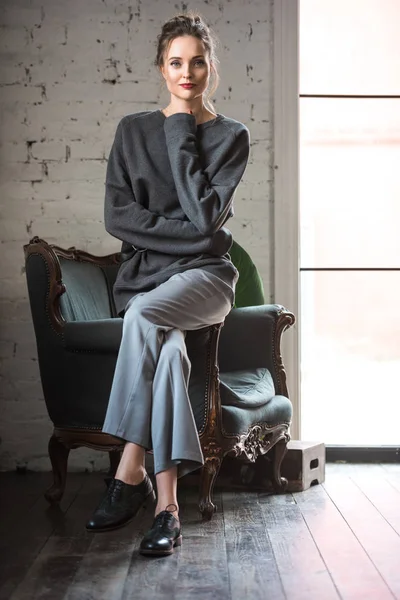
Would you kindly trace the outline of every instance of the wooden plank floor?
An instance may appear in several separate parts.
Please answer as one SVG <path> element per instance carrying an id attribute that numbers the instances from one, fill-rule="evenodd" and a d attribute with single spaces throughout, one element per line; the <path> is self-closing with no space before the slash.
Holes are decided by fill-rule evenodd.
<path id="1" fill-rule="evenodd" d="M 302 493 L 273 496 L 262 492 L 218 487 L 214 495 L 219 508 L 211 522 L 202 522 L 197 511 L 195 488 L 187 487 L 180 490 L 181 515 L 183 526 L 183 547 L 172 556 L 163 558 L 147 558 L 139 555 L 137 550 L 141 537 L 153 520 L 150 510 L 141 512 L 129 526 L 106 534 L 89 534 L 83 526 L 105 489 L 101 474 L 69 474 L 66 494 L 59 508 L 49 508 L 42 495 L 50 481 L 50 474 L 0 473 L 0 600 L 179 600 L 256 600 L 260 599 L 281 600 L 379 600 L 400 599 L 400 464 L 364 465 L 328 464 L 325 483 Z"/>

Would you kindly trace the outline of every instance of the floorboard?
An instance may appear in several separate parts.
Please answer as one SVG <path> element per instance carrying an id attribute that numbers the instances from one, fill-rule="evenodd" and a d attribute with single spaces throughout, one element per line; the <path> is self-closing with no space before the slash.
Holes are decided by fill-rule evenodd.
<path id="1" fill-rule="evenodd" d="M 386 465 L 382 465 L 384 469 L 385 473 L 385 478 L 390 484 L 394 489 L 400 492 L 400 464 L 388 464 Z"/>
<path id="2" fill-rule="evenodd" d="M 48 538 L 36 560 L 32 564 L 25 577 L 12 594 L 10 600 L 62 600 L 73 583 L 76 574 L 93 538 L 86 530 L 83 525 L 89 516 L 104 489 L 104 482 L 102 477 L 98 477 L 97 474 L 74 475 L 81 484 L 78 492 L 61 519 L 57 523 L 52 535 Z"/>
<path id="3" fill-rule="evenodd" d="M 375 507 L 389 524 L 400 537 L 400 485 L 398 488 L 394 486 L 388 481 L 386 472 L 383 470 L 372 479 L 370 474 L 366 468 L 361 473 L 352 475 L 350 477 L 356 485 Z M 399 474 L 399 483 L 400 481 L 400 472 Z"/>
<path id="4" fill-rule="evenodd" d="M 400 537 L 377 509 L 372 502 L 360 489 L 353 479 L 358 475 L 353 471 L 353 475 L 347 477 L 340 473 L 330 473 L 323 485 L 331 500 L 340 512 L 343 518 L 348 524 L 354 535 L 363 547 L 386 583 L 394 598 L 400 599 Z M 371 468 L 371 475 L 374 479 L 376 487 L 380 484 L 380 474 L 374 474 Z M 359 473 L 363 472 L 360 468 Z"/>
<path id="5" fill-rule="evenodd" d="M 265 524 L 286 595 L 289 600 L 336 600 L 340 597 L 324 561 L 297 504 L 292 495 L 273 495 L 265 497 L 260 494 Z"/>
<path id="6" fill-rule="evenodd" d="M 265 525 L 263 512 L 257 493 L 231 492 L 224 492 L 223 497 L 223 513 L 225 525 L 225 541 L 227 550 L 228 566 L 231 585 L 231 600 L 240 600 L 244 598 L 251 598 L 255 600 L 264 600 L 267 589 L 268 595 L 275 600 L 282 600 L 286 598 L 271 542 L 268 535 L 268 529 Z"/>
<path id="7" fill-rule="evenodd" d="M 350 598 L 356 600 L 392 600 L 393 596 L 385 582 L 369 556 L 336 506 L 332 502 L 325 489 L 321 486 L 316 486 L 304 493 L 294 494 L 294 499 L 314 540 L 341 597 L 345 599 Z"/>
<path id="8" fill-rule="evenodd" d="M 18 528 L 20 520 L 20 515 L 28 511 L 43 495 L 43 490 L 50 486 L 51 480 L 50 473 L 28 473 L 22 474 L 12 472 L 8 473 L 0 473 L 0 490 L 4 491 L 0 495 L 0 539 L 4 538 L 11 530 L 16 531 Z"/>
<path id="9" fill-rule="evenodd" d="M 58 525 L 64 521 L 65 514 L 77 495 L 83 483 L 83 478 L 72 474 L 69 478 L 65 494 L 60 506 L 51 507 L 43 497 L 43 491 L 47 488 L 47 484 L 41 494 L 28 510 L 22 510 L 15 521 L 15 513 L 11 514 L 10 523 L 14 522 L 16 526 L 8 528 L 1 539 L 0 546 L 0 600 L 8 600 L 16 589 L 23 581 L 27 573 L 41 552 L 50 537 Z"/>
<path id="10" fill-rule="evenodd" d="M 273 495 L 258 491 L 217 486 L 214 497 L 219 510 L 211 521 L 202 521 L 197 505 L 197 488 L 189 483 L 179 490 L 184 545 L 170 557 L 149 558 L 139 554 L 138 549 L 142 536 L 152 523 L 154 507 L 143 509 L 127 527 L 109 533 L 93 534 L 86 531 L 85 524 L 106 489 L 100 473 L 69 474 L 66 492 L 60 507 L 49 507 L 42 494 L 52 480 L 50 474 L 30 473 L 23 475 L 0 473 L 0 554 L 0 600 L 169 600 L 321 600 L 400 600 L 400 464 L 349 465 L 327 464 L 325 483 L 297 494 Z"/>
<path id="11" fill-rule="evenodd" d="M 197 499 L 198 494 L 197 490 L 190 490 L 183 499 L 184 511 L 182 512 L 183 544 L 177 565 L 175 584 L 174 598 L 195 598 L 201 600 L 222 600 L 229 596 L 229 578 L 224 533 L 224 517 L 221 494 L 218 490 L 214 493 L 215 503 L 219 508 L 212 520 L 204 523 L 198 510 Z"/>

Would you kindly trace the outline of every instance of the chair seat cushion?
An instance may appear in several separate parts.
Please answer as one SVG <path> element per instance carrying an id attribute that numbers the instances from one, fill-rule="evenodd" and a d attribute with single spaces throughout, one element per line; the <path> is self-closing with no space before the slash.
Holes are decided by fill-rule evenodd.
<path id="1" fill-rule="evenodd" d="M 241 408 L 234 406 L 222 406 L 222 417 L 224 432 L 230 434 L 237 434 L 246 433 L 250 427 L 257 424 L 264 423 L 271 427 L 284 423 L 290 424 L 292 416 L 292 405 L 289 399 L 283 396 L 277 395 L 272 398 L 263 406 L 255 408 Z"/>
<path id="2" fill-rule="evenodd" d="M 257 368 L 253 369 L 239 370 L 229 372 L 220 372 L 220 392 L 222 405 L 229 406 L 236 406 L 246 408 L 254 408 L 262 406 L 275 395 L 275 388 L 271 374 L 267 368 Z"/>
<path id="3" fill-rule="evenodd" d="M 248 428 L 258 423 L 265 423 L 272 426 L 282 423 L 290 423 L 292 415 L 292 405 L 289 399 L 283 396 L 275 395 L 275 387 L 269 370 L 265 368 L 228 372 L 221 372 L 220 377 L 220 392 L 222 407 L 223 426 L 226 433 L 237 434 L 246 432 Z"/>

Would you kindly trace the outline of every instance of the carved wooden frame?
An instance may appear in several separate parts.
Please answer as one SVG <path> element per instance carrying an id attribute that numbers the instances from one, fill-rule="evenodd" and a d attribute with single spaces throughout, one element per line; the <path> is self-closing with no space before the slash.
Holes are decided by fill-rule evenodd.
<path id="1" fill-rule="evenodd" d="M 60 502 L 65 490 L 68 457 L 70 450 L 82 446 L 108 452 L 110 461 L 110 475 L 115 473 L 125 441 L 104 433 L 98 428 L 67 428 L 55 427 L 48 445 L 48 449 L 53 471 L 54 481 L 50 488 L 45 492 L 46 499 L 53 504 Z M 61 312 L 60 299 L 66 288 L 62 281 L 62 271 L 58 257 L 80 262 L 89 262 L 100 267 L 120 264 L 120 253 L 116 253 L 105 256 L 96 256 L 72 247 L 65 249 L 58 246 L 49 244 L 44 240 L 36 236 L 23 247 L 26 261 L 31 255 L 39 255 L 43 257 L 49 277 L 49 286 L 46 297 L 46 311 L 51 327 L 56 334 L 62 335 L 65 322 Z"/>
<path id="2" fill-rule="evenodd" d="M 213 487 L 223 459 L 227 455 L 236 457 L 250 463 L 275 448 L 273 460 L 273 479 L 276 491 L 283 491 L 288 483 L 280 474 L 280 468 L 290 436 L 288 432 L 290 423 L 282 423 L 271 427 L 265 423 L 254 424 L 248 431 L 239 435 L 228 434 L 223 430 L 218 359 L 218 347 L 220 334 L 223 322 L 209 327 L 211 333 L 207 358 L 209 362 L 207 371 L 208 375 L 205 397 L 205 420 L 199 436 L 205 462 L 202 470 L 199 493 L 199 508 L 204 518 L 211 519 L 216 508 L 212 501 Z M 99 428 L 76 429 L 56 427 L 49 442 L 49 452 L 54 474 L 54 483 L 44 495 L 50 503 L 58 503 L 64 493 L 69 450 L 82 446 L 110 452 L 110 475 L 115 473 L 124 444 L 123 440 L 104 433 Z M 99 257 L 72 247 L 65 249 L 51 244 L 35 236 L 24 248 L 26 260 L 30 255 L 38 254 L 42 255 L 49 270 L 50 285 L 47 295 L 47 312 L 52 328 L 56 333 L 61 334 L 65 323 L 60 310 L 60 299 L 66 289 L 62 281 L 61 267 L 58 256 L 71 260 L 91 263 L 100 266 L 120 264 L 120 253 Z M 284 331 L 295 323 L 295 316 L 281 306 L 273 330 L 273 358 L 278 394 L 289 397 L 286 382 L 286 375 L 281 354 L 281 337 Z"/>
<path id="3" fill-rule="evenodd" d="M 216 507 L 212 501 L 212 495 L 213 487 L 224 457 L 229 456 L 237 457 L 247 462 L 255 462 L 258 457 L 262 456 L 274 448 L 272 482 L 276 491 L 281 492 L 285 491 L 287 484 L 287 480 L 281 476 L 280 470 L 282 462 L 287 450 L 287 444 L 290 439 L 289 430 L 290 423 L 280 423 L 271 427 L 266 423 L 255 424 L 244 433 L 236 435 L 226 433 L 223 427 L 219 372 L 217 358 L 218 345 L 222 324 L 213 327 L 213 334 L 211 352 L 212 363 L 214 367 L 210 372 L 210 391 L 205 426 L 199 435 L 204 457 L 204 464 L 201 477 L 200 488 L 199 508 L 204 518 L 211 519 Z M 295 320 L 294 315 L 281 306 L 273 330 L 273 359 L 277 384 L 277 394 L 289 397 L 286 382 L 286 376 L 281 353 L 281 338 L 284 331 L 294 324 Z"/>

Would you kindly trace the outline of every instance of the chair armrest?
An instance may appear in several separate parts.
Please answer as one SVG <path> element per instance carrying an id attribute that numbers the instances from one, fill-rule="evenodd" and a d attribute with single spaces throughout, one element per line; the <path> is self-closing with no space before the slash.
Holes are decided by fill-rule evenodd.
<path id="1" fill-rule="evenodd" d="M 280 305 L 273 304 L 232 309 L 226 318 L 220 334 L 218 359 L 220 372 L 225 372 L 248 369 L 266 368 L 270 371 L 274 381 L 276 393 L 287 396 L 286 380 L 282 361 L 280 344 L 283 331 L 295 323 L 295 316 Z"/>
<path id="2" fill-rule="evenodd" d="M 64 346 L 66 350 L 82 352 L 94 351 L 100 353 L 118 353 L 122 336 L 122 330 L 123 320 L 120 318 L 111 318 L 111 319 L 84 321 L 78 321 L 66 322 L 63 329 Z"/>

